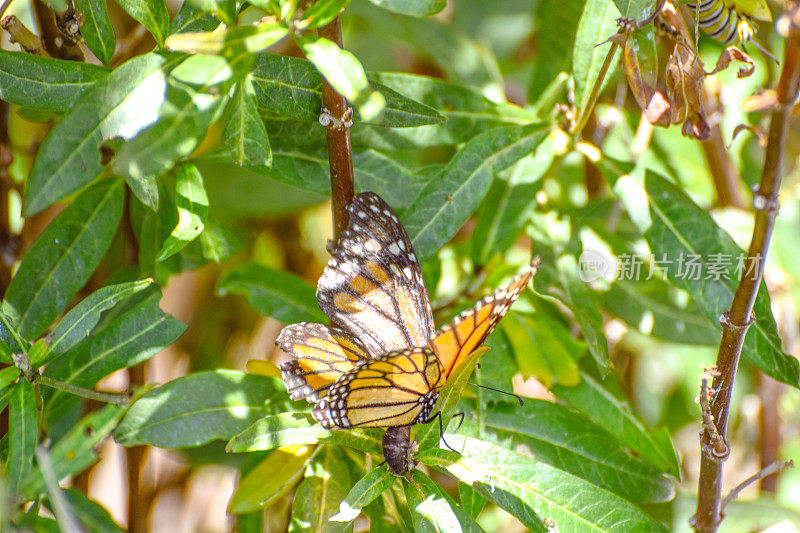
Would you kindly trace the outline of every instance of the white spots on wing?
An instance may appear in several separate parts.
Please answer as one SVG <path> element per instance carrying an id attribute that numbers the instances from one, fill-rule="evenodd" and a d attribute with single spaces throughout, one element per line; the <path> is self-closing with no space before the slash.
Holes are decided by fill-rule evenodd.
<path id="1" fill-rule="evenodd" d="M 376 253 L 380 251 L 381 247 L 379 241 L 373 238 L 370 238 L 365 244 L 365 248 L 370 251 Z"/>
<path id="2" fill-rule="evenodd" d="M 362 231 L 362 226 L 356 223 L 353 224 L 353 229 L 356 231 Z"/>
<path id="3" fill-rule="evenodd" d="M 411 278 L 412 273 L 410 268 L 409 267 L 405 267 L 403 270 L 403 272 L 406 278 L 410 280 Z"/>
<path id="4" fill-rule="evenodd" d="M 369 206 L 372 211 L 376 213 L 379 213 L 380 210 L 379 209 L 376 205 L 371 205 Z"/>
<path id="5" fill-rule="evenodd" d="M 397 243 L 399 247 L 399 248 L 404 251 L 406 250 L 405 243 L 401 240 Z"/>
<path id="6" fill-rule="evenodd" d="M 391 263 L 390 268 L 395 275 L 395 276 L 399 277 L 401 274 L 401 273 L 399 269 L 395 264 L 392 264 Z"/>
<path id="7" fill-rule="evenodd" d="M 367 213 L 362 210 L 359 210 L 357 214 L 359 218 L 366 219 L 368 215 L 367 214 Z"/>
<path id="8" fill-rule="evenodd" d="M 393 242 L 388 248 L 391 253 L 397 256 L 400 252 L 400 247 L 399 247 L 397 242 Z"/>

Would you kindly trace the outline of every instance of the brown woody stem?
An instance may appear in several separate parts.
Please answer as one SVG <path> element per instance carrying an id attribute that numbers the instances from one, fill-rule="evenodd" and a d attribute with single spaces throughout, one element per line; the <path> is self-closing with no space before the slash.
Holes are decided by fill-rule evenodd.
<path id="1" fill-rule="evenodd" d="M 323 104 L 325 111 L 335 119 L 326 126 L 326 137 L 328 149 L 332 199 L 333 229 L 333 239 L 334 243 L 338 242 L 340 235 L 347 226 L 349 217 L 346 207 L 354 195 L 354 176 L 349 127 L 342 126 L 351 112 L 346 98 L 338 93 L 327 81 L 323 79 Z M 320 29 L 319 35 L 332 41 L 342 48 L 341 14 L 331 22 Z"/>
<path id="2" fill-rule="evenodd" d="M 759 187 L 753 198 L 756 214 L 753 235 L 748 252 L 747 268 L 743 270 L 730 310 L 722 320 L 723 330 L 716 363 L 720 375 L 714 378 L 713 387 L 717 394 L 711 406 L 711 414 L 721 438 L 726 437 L 733 383 L 746 333 L 749 325 L 757 292 L 762 280 L 765 261 L 777 212 L 777 200 L 780 186 L 782 162 L 784 158 L 786 136 L 792 105 L 797 98 L 800 81 L 800 4 L 791 3 L 789 9 L 789 29 L 782 72 L 777 87 L 777 105 L 770 115 L 770 127 L 763 171 Z M 723 462 L 711 456 L 707 451 L 712 448 L 711 436 L 705 430 L 701 437 L 702 458 L 699 482 L 697 511 L 693 521 L 693 528 L 698 532 L 716 532 L 721 521 L 721 494 L 723 474 Z"/>

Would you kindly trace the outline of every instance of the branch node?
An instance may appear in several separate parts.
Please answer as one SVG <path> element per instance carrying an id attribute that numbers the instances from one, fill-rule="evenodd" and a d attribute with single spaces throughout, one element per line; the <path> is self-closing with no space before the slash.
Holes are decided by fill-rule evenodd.
<path id="1" fill-rule="evenodd" d="M 730 311 L 726 311 L 720 316 L 719 321 L 722 326 L 730 329 L 739 331 L 748 329 L 755 321 L 755 313 L 751 310 L 750 316 L 747 322 L 741 325 L 737 324 L 733 324 L 730 319 Z"/>
<path id="2" fill-rule="evenodd" d="M 352 118 L 353 114 L 353 110 L 352 107 L 347 107 L 342 116 L 338 118 L 331 114 L 330 110 L 326 107 L 323 107 L 319 118 L 319 122 L 323 127 L 338 131 L 342 131 L 350 128 L 353 124 Z"/>
<path id="3" fill-rule="evenodd" d="M 766 211 L 775 214 L 779 211 L 779 203 L 776 197 L 768 197 L 761 194 L 756 191 L 753 196 L 753 206 L 754 210 L 759 211 Z"/>

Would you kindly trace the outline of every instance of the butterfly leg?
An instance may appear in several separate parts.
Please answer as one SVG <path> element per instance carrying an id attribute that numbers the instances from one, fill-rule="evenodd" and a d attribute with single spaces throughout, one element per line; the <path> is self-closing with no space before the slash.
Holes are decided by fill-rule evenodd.
<path id="1" fill-rule="evenodd" d="M 440 410 L 439 412 L 423 422 L 424 423 L 429 423 L 433 421 L 438 418 L 440 431 L 440 438 L 447 448 L 454 452 L 459 453 L 459 452 L 450 446 L 444 438 L 443 423 L 443 418 Z M 464 417 L 464 413 L 457 413 L 452 416 L 454 417 L 460 415 L 461 419 L 459 423 L 459 429 Z"/>

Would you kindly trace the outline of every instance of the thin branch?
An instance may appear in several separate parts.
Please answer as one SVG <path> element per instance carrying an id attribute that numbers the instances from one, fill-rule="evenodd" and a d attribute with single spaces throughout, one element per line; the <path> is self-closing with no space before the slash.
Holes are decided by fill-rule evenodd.
<path id="1" fill-rule="evenodd" d="M 794 462 L 791 460 L 787 461 L 776 461 L 746 479 L 731 490 L 721 503 L 720 508 L 720 513 L 723 514 L 727 505 L 737 498 L 740 493 L 748 486 L 757 481 L 780 471 L 794 466 Z"/>
<path id="2" fill-rule="evenodd" d="M 79 387 L 66 383 L 41 375 L 37 375 L 33 378 L 36 383 L 56 389 L 85 398 L 95 400 L 106 403 L 111 403 L 122 406 L 128 404 L 130 400 L 130 396 L 126 394 L 109 393 L 105 393 Z"/>
<path id="3" fill-rule="evenodd" d="M 349 127 L 352 111 L 345 97 L 339 94 L 327 81 L 323 79 L 323 112 L 319 120 L 326 128 L 331 185 L 333 222 L 333 243 L 338 242 L 340 235 L 347 226 L 349 219 L 346 207 L 354 195 L 354 176 Z M 330 23 L 320 29 L 319 34 L 342 47 L 341 14 Z"/>
<path id="4" fill-rule="evenodd" d="M 778 199 L 788 126 L 792 106 L 797 97 L 800 84 L 800 4 L 795 2 L 787 5 L 790 20 L 782 72 L 777 87 L 777 105 L 770 114 L 770 127 L 761 181 L 754 198 L 756 213 L 753 235 L 748 252 L 747 268 L 744 269 L 729 312 L 722 319 L 723 331 L 716 362 L 720 375 L 714 379 L 713 387 L 718 393 L 711 407 L 711 414 L 721 437 L 726 437 L 733 384 L 746 333 L 751 320 L 755 298 L 762 280 L 765 261 L 777 212 Z M 707 451 L 711 445 L 711 436 L 704 430 L 701 440 L 702 457 L 698 491 L 698 501 L 697 512 L 693 519 L 693 528 L 699 532 L 717 532 L 721 519 L 720 506 L 723 471 L 723 462 L 713 458 Z"/>

